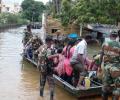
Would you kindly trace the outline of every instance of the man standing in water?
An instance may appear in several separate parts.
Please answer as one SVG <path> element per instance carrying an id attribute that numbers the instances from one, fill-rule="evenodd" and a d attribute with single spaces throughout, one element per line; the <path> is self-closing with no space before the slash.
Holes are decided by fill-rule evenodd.
<path id="1" fill-rule="evenodd" d="M 46 44 L 42 46 L 44 47 L 41 48 L 41 52 L 39 56 L 39 65 L 41 73 L 40 78 L 40 96 L 43 97 L 44 87 L 45 87 L 46 79 L 48 82 L 48 84 L 50 88 L 50 100 L 53 100 L 54 96 L 54 89 L 55 85 L 53 75 L 53 65 L 54 67 L 53 62 L 50 58 L 49 60 L 49 57 L 54 54 L 52 54 L 53 52 L 53 51 L 51 47 L 52 43 L 52 38 L 51 37 L 47 37 L 45 41 L 46 41 Z"/>
<path id="2" fill-rule="evenodd" d="M 113 100 L 120 100 L 119 95 L 120 97 L 120 47 L 119 42 L 116 41 L 117 35 L 117 33 L 111 33 L 110 37 L 110 41 L 105 42 L 103 45 L 103 49 L 104 55 L 108 58 L 110 59 L 106 59 L 108 60 L 103 62 L 105 63 L 104 66 L 103 71 L 104 69 L 103 81 L 102 96 L 102 100 L 108 100 L 108 95 L 111 91 L 113 94 Z"/>

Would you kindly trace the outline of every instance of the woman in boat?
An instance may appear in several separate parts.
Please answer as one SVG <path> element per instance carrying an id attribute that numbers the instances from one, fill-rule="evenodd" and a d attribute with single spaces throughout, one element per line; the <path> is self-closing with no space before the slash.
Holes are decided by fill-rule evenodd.
<path id="1" fill-rule="evenodd" d="M 60 48 L 57 50 L 57 54 L 52 55 L 50 59 L 53 59 L 55 65 L 57 66 L 54 68 L 55 74 L 56 74 L 60 77 L 63 78 L 61 77 L 65 75 L 64 64 L 64 55 L 62 55 L 62 53 L 63 49 L 61 48 Z M 55 61 L 54 60 L 55 59 L 57 58 L 57 62 Z"/>
<path id="2" fill-rule="evenodd" d="M 70 39 L 67 45 L 68 46 L 65 46 L 62 53 L 64 56 L 65 57 L 64 62 L 64 66 L 65 74 L 63 78 L 65 80 L 69 83 L 72 84 L 72 78 L 73 70 L 70 63 L 70 60 L 73 55 L 75 47 L 76 40 L 75 39 L 71 39 L 71 41 Z"/>
<path id="3" fill-rule="evenodd" d="M 24 54 L 27 58 L 32 59 L 33 55 L 32 54 L 32 46 L 33 38 L 30 38 L 29 40 L 24 47 Z"/>
<path id="4" fill-rule="evenodd" d="M 24 48 L 26 50 L 24 50 L 27 57 L 27 58 L 32 59 L 33 59 L 34 49 L 35 51 L 35 46 L 34 45 L 36 44 L 36 40 L 37 40 L 36 36 L 33 36 L 26 44 Z"/>

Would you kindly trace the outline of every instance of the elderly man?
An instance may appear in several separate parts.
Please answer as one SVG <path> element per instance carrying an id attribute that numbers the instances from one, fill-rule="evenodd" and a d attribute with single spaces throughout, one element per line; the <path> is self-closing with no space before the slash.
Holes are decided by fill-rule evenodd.
<path id="1" fill-rule="evenodd" d="M 81 39 L 83 40 L 79 42 L 76 47 L 73 55 L 70 62 L 72 66 L 74 71 L 73 74 L 74 74 L 73 85 L 76 86 L 76 84 L 78 88 L 80 88 L 83 80 L 84 80 L 85 77 L 87 73 L 86 74 L 85 65 L 85 60 L 87 56 L 87 43 L 91 38 L 86 36 L 85 39 Z M 78 78 L 79 78 L 78 82 L 76 82 Z"/>

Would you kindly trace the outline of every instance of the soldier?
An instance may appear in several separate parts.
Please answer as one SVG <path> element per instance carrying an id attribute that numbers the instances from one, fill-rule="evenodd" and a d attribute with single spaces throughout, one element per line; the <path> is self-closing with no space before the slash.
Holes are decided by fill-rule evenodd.
<path id="1" fill-rule="evenodd" d="M 47 37 L 46 40 L 46 44 L 42 46 L 39 48 L 40 52 L 39 57 L 39 65 L 38 65 L 40 68 L 41 73 L 40 78 L 40 96 L 44 97 L 43 96 L 43 94 L 46 81 L 47 79 L 50 89 L 50 100 L 53 100 L 54 94 L 54 89 L 55 85 L 53 75 L 53 65 L 54 67 L 53 62 L 51 59 L 48 58 L 52 55 L 52 52 L 53 54 L 51 46 L 52 44 L 52 39 L 49 37 Z"/>
<path id="2" fill-rule="evenodd" d="M 110 41 L 107 42 L 103 44 L 104 58 L 104 67 L 103 71 L 104 69 L 103 82 L 102 95 L 102 99 L 104 100 L 108 100 L 108 95 L 111 91 L 113 94 L 113 100 L 119 100 L 120 92 L 120 46 L 118 42 L 116 41 L 117 35 L 116 33 L 111 33 L 110 37 Z"/>
<path id="3" fill-rule="evenodd" d="M 26 44 L 30 39 L 33 35 L 32 34 L 31 29 L 31 25 L 27 25 L 27 29 L 24 30 L 24 37 L 22 43 L 23 41 L 24 47 Z"/>

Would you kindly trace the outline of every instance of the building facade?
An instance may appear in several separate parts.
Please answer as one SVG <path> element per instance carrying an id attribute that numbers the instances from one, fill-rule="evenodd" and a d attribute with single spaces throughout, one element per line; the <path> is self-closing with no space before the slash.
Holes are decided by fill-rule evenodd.
<path id="1" fill-rule="evenodd" d="M 3 13 L 3 12 L 6 13 L 13 13 L 14 14 L 19 13 L 20 9 L 21 11 L 21 6 L 17 3 L 11 4 L 7 4 L 1 3 L 0 6 L 0 12 Z"/>

